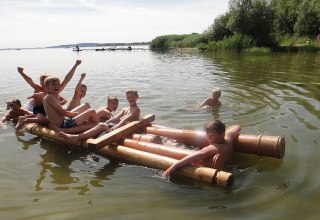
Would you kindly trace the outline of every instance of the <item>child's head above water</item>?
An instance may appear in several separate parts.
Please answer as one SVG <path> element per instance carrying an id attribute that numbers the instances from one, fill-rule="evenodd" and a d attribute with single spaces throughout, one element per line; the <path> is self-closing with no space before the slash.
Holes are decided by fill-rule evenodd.
<path id="1" fill-rule="evenodd" d="M 10 108 L 13 109 L 14 107 L 21 108 L 21 103 L 19 99 L 13 99 L 10 104 Z"/>
<path id="2" fill-rule="evenodd" d="M 212 96 L 214 96 L 218 98 L 220 98 L 221 94 L 221 92 L 220 88 L 216 87 L 212 89 Z"/>

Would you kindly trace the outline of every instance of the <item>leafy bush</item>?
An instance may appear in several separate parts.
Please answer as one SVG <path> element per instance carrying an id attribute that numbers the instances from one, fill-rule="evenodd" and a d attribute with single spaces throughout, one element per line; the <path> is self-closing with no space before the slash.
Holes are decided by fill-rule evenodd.
<path id="1" fill-rule="evenodd" d="M 246 49 L 245 48 L 245 52 L 251 55 L 270 55 L 272 52 L 270 48 L 262 47 L 254 47 Z"/>

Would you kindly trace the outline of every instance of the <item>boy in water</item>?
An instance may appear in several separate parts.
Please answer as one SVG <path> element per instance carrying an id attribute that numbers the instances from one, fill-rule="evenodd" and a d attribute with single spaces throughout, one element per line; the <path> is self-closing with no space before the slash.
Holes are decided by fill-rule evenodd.
<path id="1" fill-rule="evenodd" d="M 19 117 L 22 116 L 31 116 L 32 114 L 33 113 L 25 109 L 21 108 L 21 103 L 19 99 L 12 99 L 14 100 L 10 101 L 10 109 L 1 119 L 1 123 L 5 123 L 3 122 L 12 120 L 13 123 L 17 123 Z"/>
<path id="2" fill-rule="evenodd" d="M 104 123 L 100 123 L 92 129 L 88 130 L 83 133 L 75 135 L 73 134 L 67 134 L 69 133 L 66 128 L 65 132 L 59 132 L 59 135 L 63 137 L 68 138 L 71 142 L 76 143 L 82 140 L 94 137 L 98 135 L 102 132 L 104 132 L 114 130 L 124 125 L 129 122 L 134 121 L 139 119 L 140 115 L 140 109 L 137 105 L 138 93 L 136 90 L 132 89 L 128 89 L 126 92 L 126 96 L 127 100 L 129 103 L 129 107 L 125 108 L 122 109 L 121 112 Z"/>
<path id="3" fill-rule="evenodd" d="M 52 76 L 46 78 L 45 85 L 48 90 L 48 94 L 44 98 L 43 102 L 46 113 L 48 118 L 52 124 L 51 126 L 54 128 L 69 128 L 76 127 L 78 132 L 82 132 L 91 128 L 98 124 L 99 121 L 95 110 L 91 108 L 79 114 L 78 112 L 70 111 L 63 109 L 58 99 L 59 92 L 61 91 L 60 81 L 59 78 Z"/>
<path id="4" fill-rule="evenodd" d="M 86 73 L 82 73 L 80 77 L 80 79 L 75 89 L 74 94 L 66 109 L 66 110 L 70 111 L 75 108 L 81 105 L 81 100 L 86 94 L 87 90 L 87 86 L 84 84 L 82 84 L 82 82 L 84 79 L 86 75 Z"/>
<path id="5" fill-rule="evenodd" d="M 219 99 L 221 95 L 221 90 L 217 87 L 216 87 L 212 89 L 212 97 L 210 97 L 203 101 L 201 105 L 200 104 L 198 108 L 204 108 L 204 109 L 209 107 L 212 106 L 220 106 L 221 104 L 220 100 Z"/>
<path id="6" fill-rule="evenodd" d="M 194 153 L 190 155 L 185 157 L 174 164 L 167 169 L 162 175 L 163 177 L 169 176 L 173 173 L 178 169 L 192 163 L 202 160 L 206 166 L 211 167 L 214 165 L 213 156 L 218 153 L 222 156 L 224 162 L 230 160 L 233 150 L 233 142 L 235 138 L 239 133 L 241 129 L 240 125 L 235 125 L 230 127 L 225 131 L 225 126 L 221 121 L 217 120 L 212 120 L 214 121 L 209 122 L 205 127 L 206 136 L 209 141 L 209 145 Z"/>
<path id="7" fill-rule="evenodd" d="M 99 118 L 100 122 L 105 122 L 111 118 L 113 116 L 111 112 L 116 111 L 118 107 L 118 102 L 119 104 L 118 98 L 115 96 L 109 96 L 107 99 L 107 107 L 102 107 L 97 110 L 97 114 Z"/>

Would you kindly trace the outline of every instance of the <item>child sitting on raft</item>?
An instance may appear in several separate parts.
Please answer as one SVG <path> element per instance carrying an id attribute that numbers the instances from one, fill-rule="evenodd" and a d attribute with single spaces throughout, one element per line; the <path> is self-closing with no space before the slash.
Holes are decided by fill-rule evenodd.
<path id="1" fill-rule="evenodd" d="M 100 123 L 96 126 L 95 127 L 80 134 L 69 134 L 71 133 L 69 129 L 65 129 L 64 132 L 59 132 L 59 135 L 68 139 L 72 142 L 74 143 L 78 143 L 79 141 L 94 137 L 98 135 L 102 135 L 105 133 L 103 132 L 108 132 L 112 130 L 114 130 L 128 123 L 139 119 L 140 115 L 140 109 L 137 105 L 138 93 L 136 90 L 132 89 L 128 89 L 126 92 L 126 96 L 127 100 L 129 103 L 129 107 L 125 108 L 122 109 L 121 112 L 104 123 Z"/>
<path id="2" fill-rule="evenodd" d="M 209 145 L 194 153 L 190 155 L 185 157 L 177 162 L 171 166 L 165 171 L 162 174 L 163 177 L 171 176 L 176 170 L 189 164 L 194 163 L 202 159 L 205 166 L 212 167 L 214 166 L 213 156 L 218 153 L 222 156 L 223 162 L 230 160 L 233 150 L 233 142 L 235 138 L 239 133 L 241 129 L 240 125 L 235 125 L 230 127 L 226 130 L 224 124 L 219 120 L 213 120 L 206 125 L 205 128 L 206 135 L 210 145 Z"/>
<path id="3" fill-rule="evenodd" d="M 34 101 L 33 114 L 36 116 L 32 118 L 22 117 L 20 117 L 17 124 L 15 128 L 17 130 L 21 129 L 26 123 L 36 123 L 46 125 L 51 122 L 46 118 L 46 115 L 43 104 L 43 100 L 47 93 L 48 92 L 46 87 L 44 84 L 44 80 L 49 76 L 51 75 L 44 75 L 41 79 L 41 85 L 35 84 L 30 77 L 29 77 L 23 73 L 23 68 L 19 67 L 18 66 L 18 71 L 29 84 L 34 88 L 35 88 L 35 91 L 40 91 L 27 98 L 32 98 Z M 61 84 L 59 93 L 62 91 L 69 82 L 73 76 L 77 67 L 81 64 L 81 60 L 77 60 L 73 67 L 71 69 L 65 77 L 62 83 Z M 58 99 L 61 105 L 65 104 L 67 101 L 59 95 L 58 94 Z"/>
<path id="4" fill-rule="evenodd" d="M 84 83 L 83 85 L 82 82 L 84 79 L 86 75 L 86 73 L 82 73 L 80 77 L 80 79 L 75 89 L 74 94 L 66 109 L 69 111 L 70 111 L 75 108 L 81 105 L 81 99 L 85 97 L 87 91 L 87 87 Z"/>
<path id="5" fill-rule="evenodd" d="M 58 99 L 59 92 L 61 91 L 61 87 L 59 78 L 52 76 L 46 78 L 45 83 L 48 93 L 44 98 L 43 102 L 45 111 L 50 122 L 51 122 L 50 126 L 55 130 L 61 128 L 74 128 L 76 133 L 85 131 L 93 127 L 99 123 L 99 120 L 95 110 L 91 108 L 86 110 L 80 114 L 77 112 L 64 109 Z"/>
<path id="6" fill-rule="evenodd" d="M 116 111 L 118 107 L 118 102 L 119 104 L 118 98 L 115 96 L 108 96 L 107 101 L 107 107 L 102 107 L 97 110 L 97 112 L 100 122 L 105 122 L 111 118 L 113 116 L 111 112 Z"/>
<path id="7" fill-rule="evenodd" d="M 7 112 L 1 119 L 1 123 L 12 120 L 13 123 L 17 123 L 19 117 L 22 116 L 31 116 L 32 114 L 33 113 L 21 107 L 21 103 L 19 99 L 12 99 L 14 100 L 10 101 L 10 108 Z"/>
<path id="8" fill-rule="evenodd" d="M 212 97 L 210 97 L 206 99 L 200 104 L 198 108 L 200 108 L 205 109 L 210 107 L 211 106 L 220 106 L 221 104 L 220 100 L 219 99 L 221 96 L 221 92 L 220 88 L 216 87 L 212 89 Z"/>
<path id="9" fill-rule="evenodd" d="M 45 93 L 46 95 L 46 89 L 44 85 L 44 82 L 45 78 L 49 76 L 49 74 L 41 74 L 40 77 L 40 84 L 35 83 L 31 78 L 24 73 L 24 69 L 21 67 L 17 67 L 18 71 L 20 74 L 30 86 L 34 89 L 34 93 L 37 94 L 41 95 L 41 93 Z M 40 99 L 36 97 L 31 96 L 27 98 L 31 100 L 29 101 L 28 105 L 27 110 L 31 111 L 36 115 L 39 113 L 44 113 L 42 102 L 42 99 Z M 63 105 L 68 101 L 64 98 L 60 96 L 59 98 L 62 104 Z"/>

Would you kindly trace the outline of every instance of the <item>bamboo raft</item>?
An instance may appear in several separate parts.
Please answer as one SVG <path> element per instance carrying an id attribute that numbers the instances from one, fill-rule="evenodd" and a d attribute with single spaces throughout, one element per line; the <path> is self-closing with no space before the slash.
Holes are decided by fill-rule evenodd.
<path id="1" fill-rule="evenodd" d="M 208 146 L 208 142 L 204 132 L 198 132 L 193 130 L 175 129 L 152 124 L 155 119 L 154 114 L 149 114 L 137 121 L 131 122 L 96 139 L 92 138 L 88 139 L 76 144 L 72 143 L 67 139 L 60 136 L 54 131 L 42 126 L 35 124 L 26 124 L 25 131 L 45 138 L 64 143 L 68 143 L 79 149 L 94 152 L 101 155 L 114 157 L 151 167 L 165 170 L 182 158 L 193 153 L 195 151 L 171 146 L 163 145 L 161 137 L 169 138 L 181 143 L 198 147 Z M 277 136 L 239 134 L 234 143 L 234 151 L 281 159 L 284 157 L 285 149 L 285 141 L 283 137 Z M 232 186 L 234 179 L 233 173 L 223 171 L 221 165 L 223 164 L 219 154 L 214 156 L 214 168 L 203 167 L 201 161 L 193 165 L 188 165 L 176 171 L 176 174 L 197 180 L 220 186 L 226 188 Z"/>

